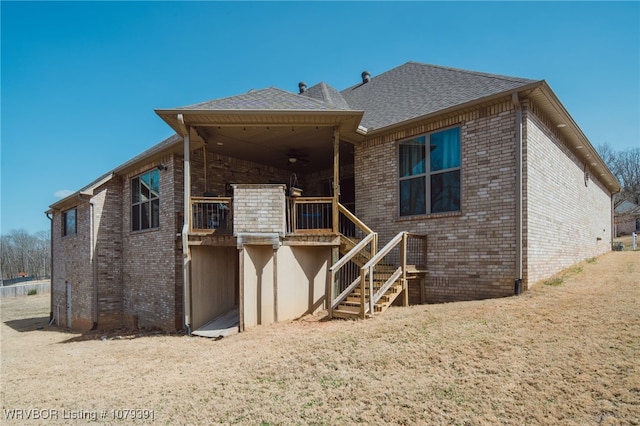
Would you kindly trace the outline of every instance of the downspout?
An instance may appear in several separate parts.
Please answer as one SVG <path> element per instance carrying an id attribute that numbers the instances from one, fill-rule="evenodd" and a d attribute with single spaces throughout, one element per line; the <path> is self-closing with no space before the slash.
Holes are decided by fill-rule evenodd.
<path id="1" fill-rule="evenodd" d="M 93 202 L 89 200 L 90 212 L 90 250 L 92 270 L 92 279 L 93 301 L 93 326 L 91 330 L 96 330 L 98 325 L 98 299 L 97 276 L 96 248 L 95 239 L 95 206 Z"/>
<path id="2" fill-rule="evenodd" d="M 53 217 L 52 215 L 53 211 L 48 211 L 44 213 L 50 221 L 50 316 L 48 325 L 51 326 L 54 322 L 54 310 L 53 287 L 54 283 L 53 264 Z"/>
<path id="3" fill-rule="evenodd" d="M 523 123 L 522 112 L 522 107 L 517 93 L 512 93 L 512 101 L 516 111 L 516 194 L 516 276 L 514 284 L 514 293 L 517 295 L 521 294 L 522 290 L 523 264 L 523 162 L 523 146 L 522 127 Z"/>
<path id="4" fill-rule="evenodd" d="M 186 127 L 182 113 L 177 116 L 183 134 L 184 148 L 184 168 L 183 172 L 184 190 L 183 222 L 182 233 L 183 267 L 183 284 L 184 312 L 184 321 L 185 331 L 187 335 L 191 335 L 191 321 L 190 278 L 190 264 L 191 260 L 189 246 L 190 214 L 191 173 L 190 170 L 190 128 Z"/>

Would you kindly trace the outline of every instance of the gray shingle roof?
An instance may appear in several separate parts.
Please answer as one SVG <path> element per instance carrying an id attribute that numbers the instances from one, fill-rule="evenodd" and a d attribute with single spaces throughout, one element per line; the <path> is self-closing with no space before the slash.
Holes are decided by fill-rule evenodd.
<path id="1" fill-rule="evenodd" d="M 175 109 L 194 110 L 329 110 L 344 109 L 311 97 L 303 96 L 272 87 L 263 89 L 250 91 L 244 94 L 205 102 L 193 105 L 177 108 Z"/>
<path id="2" fill-rule="evenodd" d="M 368 83 L 356 85 L 341 91 L 341 95 L 352 109 L 365 111 L 361 125 L 369 129 L 377 129 L 476 100 L 531 84 L 534 80 L 468 71 L 459 69 L 424 64 L 413 62 L 409 62 L 405 64 L 374 77 Z"/>
<path id="3" fill-rule="evenodd" d="M 337 109 L 345 110 L 349 110 L 350 108 L 348 104 L 338 90 L 323 82 L 315 85 L 308 89 L 300 95 L 316 99 L 333 106 Z"/>
<path id="4" fill-rule="evenodd" d="M 364 111 L 364 116 L 360 124 L 369 130 L 378 129 L 477 100 L 519 88 L 538 81 L 534 80 L 477 72 L 413 62 L 407 63 L 372 78 L 368 83 L 355 85 L 340 92 L 322 81 L 299 95 L 273 87 L 250 91 L 244 94 L 181 107 L 175 110 L 201 110 L 218 111 L 241 110 L 286 110 L 329 111 L 333 110 L 354 111 Z"/>

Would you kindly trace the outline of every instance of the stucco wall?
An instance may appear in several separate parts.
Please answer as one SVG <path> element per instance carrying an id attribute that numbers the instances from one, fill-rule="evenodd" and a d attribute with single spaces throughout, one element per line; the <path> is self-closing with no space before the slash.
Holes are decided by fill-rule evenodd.
<path id="1" fill-rule="evenodd" d="M 609 251 L 612 236 L 611 195 L 594 175 L 589 174 L 589 179 L 585 182 L 585 164 L 581 161 L 562 144 L 560 139 L 532 104 L 524 112 L 526 128 L 525 207 L 525 245 L 525 283 L 530 286 L 540 280 L 576 263 Z"/>
<path id="2" fill-rule="evenodd" d="M 191 282 L 192 328 L 196 329 L 218 316 L 237 306 L 238 306 L 238 250 L 234 247 L 192 246 L 191 251 Z"/>
<path id="3" fill-rule="evenodd" d="M 325 290 L 328 277 L 328 269 L 331 264 L 331 247 L 310 247 L 282 246 L 275 251 L 271 246 L 254 246 L 246 245 L 240 253 L 243 257 L 243 278 L 244 324 L 247 327 L 275 322 L 274 305 L 274 267 L 277 275 L 277 320 L 282 321 L 294 319 L 323 307 Z"/>

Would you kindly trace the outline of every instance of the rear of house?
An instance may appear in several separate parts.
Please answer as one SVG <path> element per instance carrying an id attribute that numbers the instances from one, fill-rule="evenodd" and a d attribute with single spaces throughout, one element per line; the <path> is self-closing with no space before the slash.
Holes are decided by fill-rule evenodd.
<path id="1" fill-rule="evenodd" d="M 612 235 L 612 196 L 620 186 L 546 82 L 486 74 L 410 62 L 378 76 L 363 73 L 361 82 L 340 92 L 323 82 L 309 88 L 301 82 L 299 94 L 271 88 L 189 106 L 155 111 L 177 134 L 51 207 L 53 246 L 52 313 L 59 324 L 79 329 L 123 326 L 194 330 L 231 311 L 240 328 L 291 319 L 326 308 L 332 316 L 365 318 L 383 311 L 391 304 L 428 303 L 508 296 L 579 261 L 610 250 Z"/>

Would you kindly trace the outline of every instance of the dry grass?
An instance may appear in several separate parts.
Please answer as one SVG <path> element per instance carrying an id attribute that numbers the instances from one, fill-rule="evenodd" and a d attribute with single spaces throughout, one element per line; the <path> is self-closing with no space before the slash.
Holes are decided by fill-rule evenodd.
<path id="1" fill-rule="evenodd" d="M 624 248 L 623 247 L 623 251 L 633 251 L 632 237 L 631 235 L 628 235 L 624 236 L 618 237 L 614 239 L 614 243 L 618 242 L 623 244 Z M 640 250 L 640 236 L 636 238 L 636 250 Z"/>
<path id="2" fill-rule="evenodd" d="M 539 286 L 521 296 L 502 299 L 390 309 L 383 316 L 365 321 L 320 321 L 316 318 L 255 328 L 243 334 L 216 341 L 203 338 L 163 335 L 101 340 L 79 340 L 76 335 L 47 327 L 48 297 L 43 295 L 2 300 L 2 422 L 7 423 L 5 409 L 28 408 L 107 412 L 106 420 L 113 422 L 110 409 L 153 409 L 156 424 L 350 424 L 537 425 L 619 425 L 640 424 L 640 252 L 613 252 L 579 265 L 581 269 L 564 275 L 562 286 Z"/>

